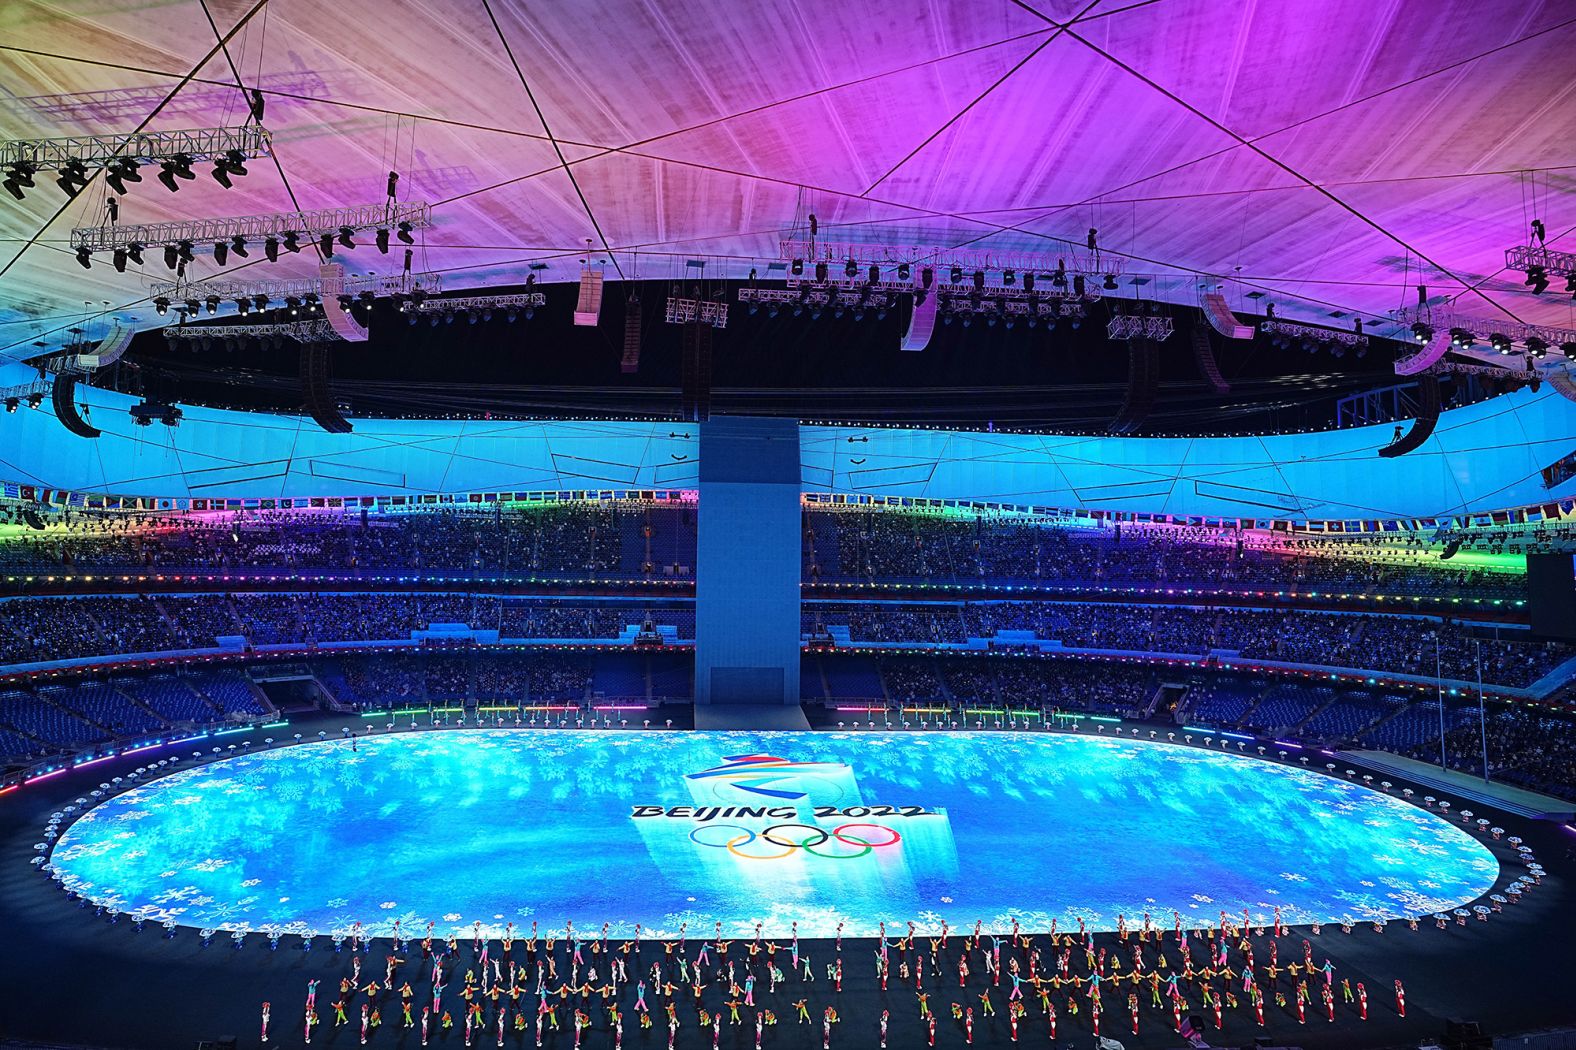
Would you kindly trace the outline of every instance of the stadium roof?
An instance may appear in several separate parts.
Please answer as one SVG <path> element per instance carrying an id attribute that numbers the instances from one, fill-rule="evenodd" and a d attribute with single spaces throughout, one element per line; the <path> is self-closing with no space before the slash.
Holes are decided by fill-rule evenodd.
<path id="1" fill-rule="evenodd" d="M 1124 260 L 1123 292 L 1193 302 L 1199 274 L 1224 278 L 1232 305 L 1251 313 L 1259 291 L 1289 315 L 1344 327 L 1414 301 L 1417 283 L 1484 317 L 1573 326 L 1571 301 L 1558 285 L 1536 297 L 1503 265 L 1505 248 L 1525 242 L 1530 219 L 1544 219 L 1551 247 L 1573 247 L 1576 10 L 1557 0 L 1448 0 L 1219 3 L 1215 0 L 1004 0 L 947 4 L 596 0 L 530 5 L 493 0 L 287 2 L 106 0 L 87 8 L 20 2 L 0 13 L 0 139 L 241 125 L 248 113 L 241 83 L 262 90 L 274 153 L 225 191 L 205 171 L 172 195 L 148 173 L 119 202 L 123 224 L 378 203 L 389 169 L 399 170 L 401 199 L 430 201 L 435 224 L 418 238 L 416 267 L 443 272 L 445 288 L 577 280 L 581 258 L 605 261 L 607 276 L 658 278 L 738 276 L 779 258 L 779 238 L 817 216 L 823 240 L 1058 255 L 1098 227 L 1101 249 Z M 100 175 L 72 202 L 43 176 L 22 202 L 0 196 L 0 353 L 23 358 L 58 343 L 87 310 L 158 322 L 147 302 L 147 279 L 168 277 L 158 254 L 118 275 L 103 257 L 82 270 L 68 246 L 71 227 L 97 224 L 106 192 Z M 272 279 L 314 273 L 311 250 L 267 264 L 256 251 L 222 269 Z M 356 271 L 390 272 L 400 261 L 365 244 L 345 257 Z M 199 245 L 195 275 L 222 271 Z"/>

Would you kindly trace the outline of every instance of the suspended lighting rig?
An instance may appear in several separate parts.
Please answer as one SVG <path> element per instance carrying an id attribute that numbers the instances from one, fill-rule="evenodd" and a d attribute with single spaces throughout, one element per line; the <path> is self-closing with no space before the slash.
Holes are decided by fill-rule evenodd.
<path id="1" fill-rule="evenodd" d="M 196 179 L 195 163 L 212 163 L 211 175 L 227 189 L 233 177 L 246 175 L 245 161 L 271 156 L 271 134 L 258 123 L 237 127 L 0 141 L 0 167 L 5 171 L 0 183 L 15 199 L 24 199 L 26 189 L 35 187 L 35 175 L 51 173 L 62 190 L 72 198 L 89 182 L 91 169 L 101 169 L 113 192 L 126 194 L 126 182 L 143 182 L 140 167 L 158 165 L 157 179 L 172 192 L 179 190 L 180 181 Z"/>

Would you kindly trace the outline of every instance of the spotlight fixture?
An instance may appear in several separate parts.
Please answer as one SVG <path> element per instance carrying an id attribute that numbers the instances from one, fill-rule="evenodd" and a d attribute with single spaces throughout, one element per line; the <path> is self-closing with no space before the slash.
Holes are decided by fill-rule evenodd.
<path id="1" fill-rule="evenodd" d="M 280 244 L 279 240 L 274 237 L 267 237 L 264 242 L 265 256 L 269 262 L 276 262 L 279 254 Z"/>
<path id="2" fill-rule="evenodd" d="M 1413 324 L 1410 329 L 1414 341 L 1419 344 L 1426 344 L 1433 338 L 1433 329 L 1425 323 L 1420 321 Z"/>
<path id="3" fill-rule="evenodd" d="M 283 234 L 282 243 L 285 250 L 292 253 L 297 253 L 301 250 L 298 235 L 295 231 L 288 231 Z"/>
<path id="4" fill-rule="evenodd" d="M 161 169 L 158 179 L 171 192 L 179 191 L 178 179 L 190 180 L 195 178 L 195 173 L 191 167 L 192 159 L 189 154 L 180 153 L 160 164 Z"/>
<path id="5" fill-rule="evenodd" d="M 1501 333 L 1496 332 L 1489 335 L 1489 343 L 1491 348 L 1501 355 L 1510 355 L 1512 343 L 1508 336 Z"/>
<path id="6" fill-rule="evenodd" d="M 1525 342 L 1526 350 L 1530 357 L 1540 359 L 1546 356 L 1549 345 L 1546 341 L 1536 336 L 1529 336 Z"/>
<path id="7" fill-rule="evenodd" d="M 1113 274 L 1106 274 L 1102 283 L 1102 289 L 1110 291 L 1114 291 L 1118 289 L 1117 277 Z"/>
<path id="8" fill-rule="evenodd" d="M 858 272 L 858 265 L 855 259 L 850 258 L 845 262 L 844 274 L 847 279 L 852 280 L 855 278 Z"/>
<path id="9" fill-rule="evenodd" d="M 1470 334 L 1459 328 L 1451 328 L 1450 333 L 1451 339 L 1450 344 L 1452 349 L 1458 350 L 1467 348 L 1471 345 L 1470 338 Z"/>
<path id="10" fill-rule="evenodd" d="M 125 246 L 126 253 L 131 262 L 140 266 L 144 263 L 143 254 L 144 247 L 141 243 L 133 241 Z"/>
<path id="11" fill-rule="evenodd" d="M 1527 267 L 1524 284 L 1531 289 L 1534 294 L 1541 294 L 1547 289 L 1549 282 L 1545 268 L 1539 264 Z"/>
<path id="12" fill-rule="evenodd" d="M 324 232 L 318 236 L 319 248 L 325 258 L 332 258 L 334 251 L 334 234 L 330 232 Z"/>
<path id="13" fill-rule="evenodd" d="M 162 316 L 167 314 L 170 306 L 170 301 L 167 297 L 160 296 L 153 300 L 155 311 L 158 315 Z"/>
<path id="14" fill-rule="evenodd" d="M 212 173 L 213 178 L 226 189 L 232 188 L 231 177 L 235 176 L 240 177 L 248 174 L 245 164 L 246 154 L 237 148 L 226 151 L 223 157 L 216 160 Z"/>
<path id="15" fill-rule="evenodd" d="M 411 223 L 407 221 L 402 221 L 396 225 L 396 236 L 399 241 L 406 244 L 414 244 L 414 239 L 411 232 L 413 228 Z"/>
<path id="16" fill-rule="evenodd" d="M 16 162 L 7 166 L 5 179 L 0 183 L 12 196 L 19 200 L 24 199 L 23 189 L 36 186 L 33 177 L 37 171 L 36 167 L 26 162 Z"/>
<path id="17" fill-rule="evenodd" d="M 124 273 L 125 271 L 128 259 L 128 253 L 126 249 L 122 248 L 117 248 L 112 254 L 112 260 L 114 268 L 117 273 Z"/>
<path id="18" fill-rule="evenodd" d="M 73 198 L 86 186 L 89 178 L 86 168 L 80 159 L 72 158 L 57 171 L 56 180 L 57 184 L 68 197 Z"/>
<path id="19" fill-rule="evenodd" d="M 1067 284 L 1065 261 L 1059 258 L 1057 267 L 1052 276 L 1052 286 L 1058 288 L 1065 288 Z"/>
<path id="20" fill-rule="evenodd" d="M 906 283 L 910 280 L 911 271 L 909 263 L 900 263 L 897 269 L 897 275 L 898 281 Z"/>
<path id="21" fill-rule="evenodd" d="M 379 252 L 383 254 L 387 254 L 389 249 L 390 231 L 386 228 L 381 227 L 376 230 L 375 239 L 375 243 Z"/>
<path id="22" fill-rule="evenodd" d="M 26 402 L 29 409 L 35 410 L 39 408 L 43 399 L 43 393 L 35 391 L 27 395 Z"/>
<path id="23" fill-rule="evenodd" d="M 1576 272 L 1572 272 L 1567 278 L 1565 288 L 1565 292 L 1571 294 L 1573 298 L 1576 298 Z"/>
<path id="24" fill-rule="evenodd" d="M 829 276 L 829 269 L 828 264 L 824 261 L 820 261 L 815 264 L 815 281 L 818 283 L 826 283 Z"/>
<path id="25" fill-rule="evenodd" d="M 218 295 L 210 295 L 205 300 L 204 305 L 208 314 L 212 315 L 217 313 L 220 302 Z"/>
<path id="26" fill-rule="evenodd" d="M 301 300 L 294 296 L 287 296 L 285 300 L 285 304 L 292 316 L 299 315 Z"/>
<path id="27" fill-rule="evenodd" d="M 14 396 L 5 397 L 5 410 L 8 414 L 16 412 L 20 402 L 18 397 Z"/>
<path id="28" fill-rule="evenodd" d="M 188 316 L 195 317 L 199 312 L 202 304 L 194 298 L 189 298 L 184 301 L 185 312 Z"/>
<path id="29" fill-rule="evenodd" d="M 251 308 L 251 302 L 249 298 L 243 296 L 235 299 L 235 305 L 239 315 L 244 316 L 249 315 Z"/>
<path id="30" fill-rule="evenodd" d="M 879 266 L 875 264 L 871 264 L 868 270 L 867 279 L 867 284 L 874 285 L 880 282 L 880 270 Z"/>
<path id="31" fill-rule="evenodd" d="M 1003 271 L 1003 284 L 1007 286 L 1013 286 L 1016 282 L 1016 270 L 1008 268 Z"/>
<path id="32" fill-rule="evenodd" d="M 179 261 L 178 254 L 178 249 L 173 245 L 165 245 L 163 253 L 164 262 L 167 268 L 172 270 L 176 269 Z"/>
<path id="33" fill-rule="evenodd" d="M 1576 360 L 1576 341 L 1568 341 L 1560 344 L 1560 350 L 1565 357 L 1570 360 Z"/>
<path id="34" fill-rule="evenodd" d="M 85 269 L 91 268 L 91 252 L 86 248 L 79 248 L 75 254 L 76 261 Z"/>
<path id="35" fill-rule="evenodd" d="M 1026 293 L 1033 293 L 1035 286 L 1035 274 L 1031 271 L 1026 271 L 1023 277 L 1023 288 Z"/>
<path id="36" fill-rule="evenodd" d="M 802 276 L 804 269 L 804 260 L 801 258 L 794 258 L 791 262 L 790 271 L 793 276 Z"/>
<path id="37" fill-rule="evenodd" d="M 180 240 L 176 246 L 177 256 L 180 261 L 189 264 L 194 263 L 194 252 L 193 243 L 189 240 Z"/>
<path id="38" fill-rule="evenodd" d="M 963 279 L 963 271 L 961 266 L 953 265 L 950 270 L 949 277 L 950 283 L 955 284 L 960 284 Z"/>
<path id="39" fill-rule="evenodd" d="M 265 294 L 259 293 L 252 297 L 253 308 L 258 311 L 262 311 L 268 308 L 270 301 L 269 296 Z"/>
<path id="40" fill-rule="evenodd" d="M 353 227 L 347 226 L 340 226 L 338 234 L 338 243 L 348 250 L 357 247 L 352 237 L 355 231 Z"/>
<path id="41" fill-rule="evenodd" d="M 136 160 L 129 157 L 121 157 L 111 160 L 105 169 L 105 180 L 114 192 L 124 196 L 127 192 L 125 182 L 138 182 L 142 181 Z"/>
<path id="42" fill-rule="evenodd" d="M 975 270 L 972 275 L 972 285 L 977 290 L 982 290 L 985 286 L 985 272 L 982 270 Z"/>
<path id="43" fill-rule="evenodd" d="M 228 247 L 225 241 L 216 241 L 213 246 L 213 257 L 216 265 L 221 267 L 226 265 L 228 256 Z"/>

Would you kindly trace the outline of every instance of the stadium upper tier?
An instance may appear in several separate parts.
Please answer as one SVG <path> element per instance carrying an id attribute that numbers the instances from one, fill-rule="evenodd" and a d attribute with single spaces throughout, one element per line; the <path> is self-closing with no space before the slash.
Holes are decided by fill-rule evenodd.
<path id="1" fill-rule="evenodd" d="M 806 504 L 802 533 L 803 580 L 810 589 L 852 585 L 954 588 L 1032 587 L 1145 593 L 1181 589 L 1311 595 L 1323 592 L 1515 603 L 1524 598 L 1523 550 L 1571 542 L 1576 525 L 1555 519 L 1519 534 L 1497 526 L 1444 535 L 1432 530 L 1342 536 L 1299 534 L 1230 526 L 1191 526 L 1074 518 Z M 213 575 L 283 577 L 316 575 L 489 579 L 686 587 L 693 583 L 696 559 L 696 504 L 605 500 L 372 513 L 338 510 L 50 514 L 42 531 L 22 524 L 0 525 L 0 581 L 14 590 L 45 577 L 72 578 L 74 593 L 113 589 L 127 576 Z"/>

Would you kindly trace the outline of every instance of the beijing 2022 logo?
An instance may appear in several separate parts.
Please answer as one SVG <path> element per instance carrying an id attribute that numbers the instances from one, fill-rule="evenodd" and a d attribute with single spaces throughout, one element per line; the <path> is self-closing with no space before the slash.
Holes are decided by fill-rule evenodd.
<path id="1" fill-rule="evenodd" d="M 856 793 L 851 767 L 839 762 L 796 761 L 767 754 L 724 755 L 722 764 L 685 776 L 696 799 L 713 799 L 722 803 L 760 799 L 777 801 L 777 805 L 632 806 L 633 819 L 660 817 L 688 820 L 695 824 L 687 837 L 697 846 L 722 849 L 738 859 L 763 861 L 780 860 L 798 854 L 833 860 L 853 860 L 899 844 L 902 835 L 887 824 L 861 822 L 858 818 L 931 816 L 925 806 L 837 805 L 843 798 Z M 830 828 L 818 822 L 844 818 L 856 818 Z"/>

